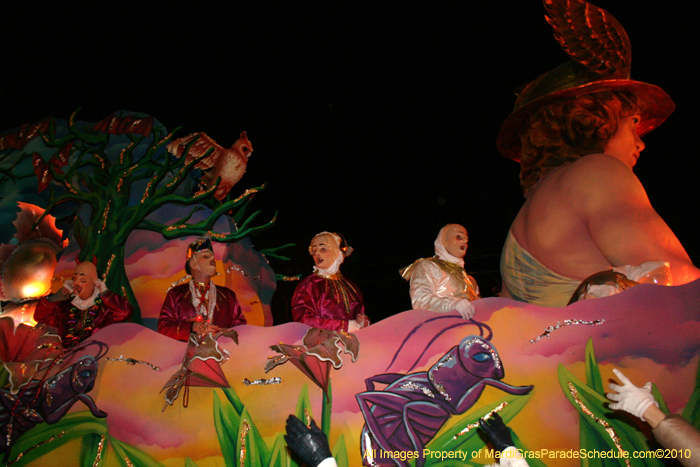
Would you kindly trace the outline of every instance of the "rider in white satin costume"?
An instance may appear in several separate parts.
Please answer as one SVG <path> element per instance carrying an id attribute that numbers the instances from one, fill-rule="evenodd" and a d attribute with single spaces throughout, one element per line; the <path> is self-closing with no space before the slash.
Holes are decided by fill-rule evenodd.
<path id="1" fill-rule="evenodd" d="M 436 257 L 419 259 L 411 265 L 400 270 L 402 277 L 410 282 L 410 293 L 413 309 L 425 309 L 441 313 L 457 310 L 464 319 L 469 319 L 476 313 L 472 302 L 480 298 L 478 286 L 474 278 L 468 275 L 464 269 L 464 258 L 466 254 L 468 243 L 468 235 L 466 229 L 460 225 L 454 224 L 449 224 L 441 229 L 434 243 Z"/>

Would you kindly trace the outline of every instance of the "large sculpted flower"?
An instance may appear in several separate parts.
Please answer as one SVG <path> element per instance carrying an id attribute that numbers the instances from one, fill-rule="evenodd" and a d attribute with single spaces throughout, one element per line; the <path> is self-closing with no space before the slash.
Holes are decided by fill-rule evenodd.
<path id="1" fill-rule="evenodd" d="M 61 340 L 59 336 L 53 332 L 52 328 L 41 326 L 34 327 L 22 324 L 15 327 L 13 318 L 3 317 L 0 321 L 0 361 L 9 375 L 10 388 L 11 394 L 17 394 L 20 388 L 29 382 L 36 373 L 40 365 L 46 361 L 56 358 L 62 352 Z"/>
<path id="2" fill-rule="evenodd" d="M 166 403 L 163 410 L 175 402 L 183 386 L 226 388 L 230 386 L 220 366 L 230 357 L 229 352 L 219 346 L 217 340 L 220 336 L 229 337 L 238 345 L 238 332 L 233 329 L 225 329 L 214 334 L 210 333 L 200 339 L 191 333 L 182 366 L 168 381 L 160 391 L 167 389 L 165 396 Z M 182 405 L 187 406 L 186 399 Z"/>
<path id="3" fill-rule="evenodd" d="M 350 354 L 352 358 L 352 363 L 356 361 L 359 355 L 359 341 L 354 334 L 343 331 L 336 331 L 314 328 L 310 328 L 306 333 L 303 339 L 303 345 L 296 346 L 280 343 L 269 348 L 283 355 L 270 358 L 265 367 L 266 372 L 283 363 L 290 361 L 319 387 L 323 390 L 327 398 L 328 395 L 329 376 L 331 364 L 335 369 L 340 369 L 343 364 L 341 357 L 341 351 Z"/>

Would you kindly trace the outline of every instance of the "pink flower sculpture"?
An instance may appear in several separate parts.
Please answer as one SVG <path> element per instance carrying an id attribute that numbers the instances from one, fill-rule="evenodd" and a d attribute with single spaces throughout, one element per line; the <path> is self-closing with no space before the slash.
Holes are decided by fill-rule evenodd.
<path id="1" fill-rule="evenodd" d="M 166 390 L 165 399 L 166 403 L 163 410 L 175 402 L 183 386 L 225 388 L 230 386 L 221 368 L 222 364 L 231 356 L 226 350 L 219 347 L 217 340 L 220 336 L 228 337 L 238 344 L 238 333 L 233 329 L 226 329 L 213 334 L 209 333 L 202 339 L 197 338 L 194 334 L 190 335 L 182 367 L 171 377 L 161 390 Z M 187 406 L 186 399 L 182 405 Z"/>
<path id="2" fill-rule="evenodd" d="M 21 323 L 15 328 L 13 318 L 3 317 L 0 321 L 0 361 L 9 375 L 10 388 L 11 394 L 17 394 L 20 388 L 26 384 L 33 378 L 41 364 L 57 357 L 62 351 L 61 338 L 50 328 L 42 326 L 32 327 Z"/>
<path id="3" fill-rule="evenodd" d="M 289 361 L 305 374 L 315 384 L 323 390 L 324 394 L 328 397 L 329 374 L 331 365 L 336 369 L 340 369 L 343 364 L 341 357 L 341 351 L 350 354 L 354 363 L 358 359 L 360 342 L 354 334 L 343 331 L 335 331 L 324 329 L 310 328 L 306 333 L 303 339 L 303 345 L 297 346 L 284 344 L 274 345 L 269 348 L 282 354 L 281 356 L 273 357 L 266 364 L 265 371 L 268 372 L 275 367 Z"/>

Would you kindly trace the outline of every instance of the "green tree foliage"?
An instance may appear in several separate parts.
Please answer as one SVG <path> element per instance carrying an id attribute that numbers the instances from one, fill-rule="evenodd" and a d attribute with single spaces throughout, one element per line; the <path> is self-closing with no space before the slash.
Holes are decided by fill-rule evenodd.
<path id="1" fill-rule="evenodd" d="M 276 215 L 267 223 L 254 224 L 260 212 L 247 213 L 254 195 L 264 189 L 264 185 L 246 190 L 234 199 L 232 194 L 220 202 L 214 197 L 220 178 L 208 190 L 194 194 L 192 173 L 197 163 L 210 155 L 214 148 L 186 163 L 187 155 L 196 139 L 188 144 L 182 157 L 176 157 L 165 149 L 173 136 L 151 116 L 120 112 L 97 123 L 75 122 L 75 112 L 67 123 L 53 118 L 43 120 L 32 127 L 0 135 L 0 185 L 35 180 L 39 185 L 39 191 L 48 190 L 44 195 L 46 210 L 44 216 L 65 214 L 65 206 L 72 206 L 72 232 L 80 248 L 79 261 L 94 261 L 108 288 L 127 297 L 135 308 L 134 321 L 140 322 L 140 311 L 125 272 L 124 255 L 126 241 L 134 230 L 146 230 L 161 234 L 165 239 L 209 235 L 215 242 L 230 243 L 268 228 L 274 224 Z M 215 232 L 215 225 L 222 217 L 232 220 L 237 227 L 228 232 Z M 163 213 L 170 205 L 186 210 L 186 214 L 173 222 Z M 275 254 L 282 247 L 263 251 L 269 256 L 283 258 Z"/>

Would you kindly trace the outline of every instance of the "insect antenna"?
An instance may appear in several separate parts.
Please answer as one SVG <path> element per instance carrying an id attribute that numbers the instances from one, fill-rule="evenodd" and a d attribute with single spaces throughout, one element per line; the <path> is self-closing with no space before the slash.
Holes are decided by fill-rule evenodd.
<path id="1" fill-rule="evenodd" d="M 434 341 L 438 339 L 441 335 L 448 331 L 448 330 L 466 325 L 471 323 L 459 323 L 450 326 L 443 329 L 438 333 L 430 340 L 426 346 L 423 351 L 413 364 L 407 371 L 407 373 L 414 369 L 420 360 L 425 354 Z"/>
<path id="2" fill-rule="evenodd" d="M 480 331 L 480 337 L 483 337 L 488 341 L 490 341 L 493 336 L 493 334 L 492 330 L 489 326 L 484 323 L 479 322 L 473 319 L 470 319 L 470 322 L 475 325 L 479 327 Z M 484 327 L 488 332 L 488 336 L 484 337 Z"/>
<path id="3" fill-rule="evenodd" d="M 37 372 L 45 371 L 45 378 L 50 373 L 54 366 L 59 365 L 59 368 L 64 368 L 73 361 L 74 358 L 78 351 L 83 350 L 93 345 L 97 345 L 99 349 L 97 353 L 94 357 L 96 361 L 105 356 L 109 348 L 108 345 L 102 342 L 98 341 L 89 340 L 68 349 L 63 349 L 59 355 L 52 359 L 46 360 L 38 367 Z"/>
<path id="4" fill-rule="evenodd" d="M 484 338 L 490 341 L 493 334 L 491 328 L 485 324 L 471 319 L 465 322 L 461 317 L 455 316 L 440 316 L 426 320 L 414 327 L 406 336 L 387 367 L 385 372 L 389 370 L 396 360 L 401 351 L 411 337 L 422 327 L 427 324 L 438 320 L 449 319 L 459 319 L 460 323 L 448 327 L 439 332 L 428 344 L 419 358 L 408 371 L 412 370 L 425 353 L 431 344 L 441 335 L 448 330 L 466 325 L 474 325 L 478 327 L 480 332 L 480 337 L 484 337 L 484 327 L 488 332 L 488 337 Z"/>
<path id="5" fill-rule="evenodd" d="M 109 350 L 109 346 L 103 342 L 94 340 L 88 340 L 76 346 L 71 349 L 72 351 L 77 352 L 78 350 L 82 350 L 94 345 L 98 347 L 99 349 L 97 353 L 93 358 L 97 361 L 104 357 Z"/>

